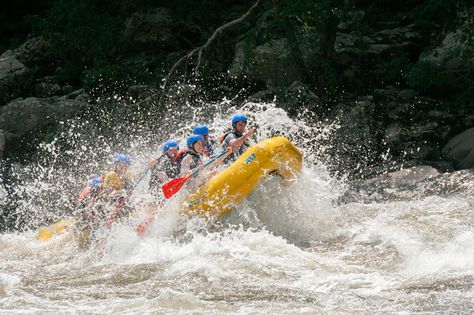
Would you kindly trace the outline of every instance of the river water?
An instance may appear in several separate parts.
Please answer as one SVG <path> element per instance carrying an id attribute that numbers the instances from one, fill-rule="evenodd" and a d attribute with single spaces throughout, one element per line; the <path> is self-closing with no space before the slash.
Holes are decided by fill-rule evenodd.
<path id="1" fill-rule="evenodd" d="M 197 219 L 185 221 L 178 217 L 179 201 L 173 201 L 160 211 L 156 220 L 144 237 L 138 237 L 129 222 L 114 224 L 100 255 L 94 246 L 86 250 L 79 250 L 70 232 L 60 235 L 45 243 L 35 241 L 36 229 L 0 235 L 0 314 L 257 314 L 374 313 L 471 314 L 474 310 L 474 175 L 467 173 L 446 174 L 411 186 L 391 186 L 383 194 L 360 190 L 351 198 L 340 198 L 351 189 L 346 181 L 332 178 L 307 144 L 324 131 L 311 129 L 305 123 L 292 121 L 278 109 L 264 109 L 256 116 L 264 131 L 266 125 L 280 124 L 290 133 L 316 134 L 313 139 L 304 138 L 296 141 L 305 155 L 305 165 L 296 182 L 289 186 L 282 186 L 277 178 L 270 178 L 227 218 L 214 223 Z M 146 197 L 146 182 L 135 194 L 134 204 L 139 205 Z M 141 158 L 137 153 L 137 170 L 144 166 L 146 151 Z M 44 213 L 44 208 L 38 209 L 25 202 L 31 213 Z M 43 186 L 36 185 L 35 193 L 49 181 L 47 176 L 40 179 Z M 225 122 L 219 118 L 215 118 L 214 127 Z"/>

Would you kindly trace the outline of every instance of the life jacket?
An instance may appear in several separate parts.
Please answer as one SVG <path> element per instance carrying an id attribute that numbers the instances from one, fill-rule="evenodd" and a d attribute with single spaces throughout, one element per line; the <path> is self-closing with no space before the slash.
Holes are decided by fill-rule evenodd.
<path id="1" fill-rule="evenodd" d="M 120 191 L 124 189 L 128 190 L 131 187 L 132 183 L 131 177 L 132 177 L 131 173 L 127 170 L 124 174 L 119 175 L 115 170 L 106 173 L 102 182 L 103 183 L 103 187 L 107 188 L 111 188 L 111 189 L 116 191 Z"/>
<path id="2" fill-rule="evenodd" d="M 229 134 L 234 133 L 233 131 L 229 131 L 231 132 L 227 132 L 221 135 L 221 137 L 219 139 L 219 144 L 221 144 L 222 145 L 225 139 Z"/>
<path id="3" fill-rule="evenodd" d="M 247 140 L 243 142 L 243 144 L 236 150 L 234 149 L 232 153 L 227 156 L 223 162 L 224 163 L 228 163 L 234 161 L 247 150 L 250 146 L 250 145 Z M 233 130 L 232 131 L 225 133 L 221 136 L 220 141 L 221 145 L 223 145 L 225 140 L 226 139 L 228 135 L 233 134 L 237 140 L 238 139 L 244 135 L 238 133 Z"/>
<path id="4" fill-rule="evenodd" d="M 184 158 L 183 154 L 187 152 L 187 149 L 181 149 L 177 154 L 174 159 L 175 162 L 180 165 L 183 158 Z"/>
<path id="5" fill-rule="evenodd" d="M 173 179 L 179 176 L 181 166 L 179 161 L 177 159 L 180 154 L 178 152 L 177 156 L 172 159 L 164 154 L 160 156 L 155 164 L 151 170 L 151 174 L 150 178 L 149 185 L 150 192 L 157 196 L 162 194 L 160 188 L 164 183 L 160 177 L 158 176 L 158 172 L 164 172 L 169 179 Z"/>
<path id="6" fill-rule="evenodd" d="M 176 159 L 181 169 L 181 163 L 184 158 L 189 155 L 192 157 L 192 162 L 190 166 L 190 169 L 193 169 L 199 166 L 202 162 L 201 156 L 197 153 L 188 149 L 184 149 L 178 153 L 177 159 Z"/>
<path id="7" fill-rule="evenodd" d="M 171 179 L 175 178 L 179 175 L 180 169 L 180 160 L 179 162 L 177 158 L 179 154 L 180 153 L 172 159 L 168 157 L 170 156 L 162 155 L 159 159 L 158 157 L 158 161 L 155 165 L 154 169 L 158 169 L 158 171 L 162 171 Z"/>

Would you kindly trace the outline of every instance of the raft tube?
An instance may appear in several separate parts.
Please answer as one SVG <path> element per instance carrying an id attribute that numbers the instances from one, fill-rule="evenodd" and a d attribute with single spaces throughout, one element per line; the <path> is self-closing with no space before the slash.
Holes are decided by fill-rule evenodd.
<path id="1" fill-rule="evenodd" d="M 297 172 L 301 171 L 302 163 L 302 154 L 286 137 L 275 137 L 263 141 L 248 148 L 235 162 L 187 197 L 185 198 L 184 207 L 182 211 L 182 215 L 189 215 L 193 213 L 201 215 L 222 217 L 230 212 L 232 208 L 248 196 L 261 182 L 269 174 L 276 173 L 281 176 L 285 180 L 290 181 L 294 179 Z"/>

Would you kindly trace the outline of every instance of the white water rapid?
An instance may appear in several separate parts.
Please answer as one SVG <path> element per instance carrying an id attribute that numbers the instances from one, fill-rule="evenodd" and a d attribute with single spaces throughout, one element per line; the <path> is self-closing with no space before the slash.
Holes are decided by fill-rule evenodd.
<path id="1" fill-rule="evenodd" d="M 157 134 L 144 134 L 138 129 L 124 137 L 119 145 L 98 137 L 92 146 L 83 142 L 84 122 L 76 122 L 64 136 L 71 142 L 69 151 L 59 155 L 59 141 L 44 146 L 49 162 L 27 166 L 17 172 L 26 179 L 16 188 L 21 197 L 18 209 L 31 225 L 30 230 L 0 234 L 0 314 L 350 314 L 361 313 L 471 314 L 474 310 L 474 175 L 454 173 L 409 187 L 393 186 L 386 196 L 366 194 L 360 198 L 340 198 L 349 188 L 346 181 L 331 177 L 319 157 L 325 154 L 319 140 L 329 137 L 334 126 L 313 125 L 303 118 L 290 119 L 283 110 L 271 104 L 249 104 L 240 109 L 220 104 L 206 111 L 182 110 L 179 124 L 171 113 Z M 133 158 L 132 168 L 138 175 L 144 168 L 148 160 L 156 155 L 160 144 L 170 136 L 182 139 L 196 123 L 208 123 L 217 135 L 224 130 L 231 114 L 244 111 L 259 125 L 258 137 L 263 140 L 276 132 L 286 135 L 301 149 L 304 157 L 304 169 L 293 185 L 282 187 L 277 178 L 270 178 L 227 218 L 214 224 L 198 220 L 184 221 L 177 216 L 178 201 L 172 202 L 159 212 L 157 219 L 143 237 L 138 237 L 132 224 L 116 223 L 107 238 L 103 255 L 98 255 L 95 246 L 81 251 L 68 232 L 57 236 L 47 242 L 38 242 L 35 238 L 38 226 L 52 217 L 59 219 L 64 214 L 57 209 L 67 208 L 89 174 L 106 171 L 115 152 L 128 152 Z M 138 216 L 144 217 L 142 206 L 149 199 L 147 177 L 138 187 L 130 202 L 138 209 Z M 68 154 L 67 164 L 57 162 Z M 448 184 L 457 185 L 459 189 L 449 190 Z"/>

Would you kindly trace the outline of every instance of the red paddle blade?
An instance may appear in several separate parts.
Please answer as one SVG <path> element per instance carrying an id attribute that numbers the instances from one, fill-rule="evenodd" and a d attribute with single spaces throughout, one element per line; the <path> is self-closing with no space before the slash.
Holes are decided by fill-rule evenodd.
<path id="1" fill-rule="evenodd" d="M 165 197 L 165 198 L 169 199 L 170 198 L 180 190 L 185 183 L 192 175 L 193 174 L 191 174 L 181 178 L 176 178 L 166 183 L 162 186 L 162 190 Z"/>
<path id="2" fill-rule="evenodd" d="M 136 231 L 139 236 L 144 236 L 145 233 L 149 226 L 155 221 L 155 217 L 154 216 L 150 216 L 143 222 L 136 227 Z"/>

